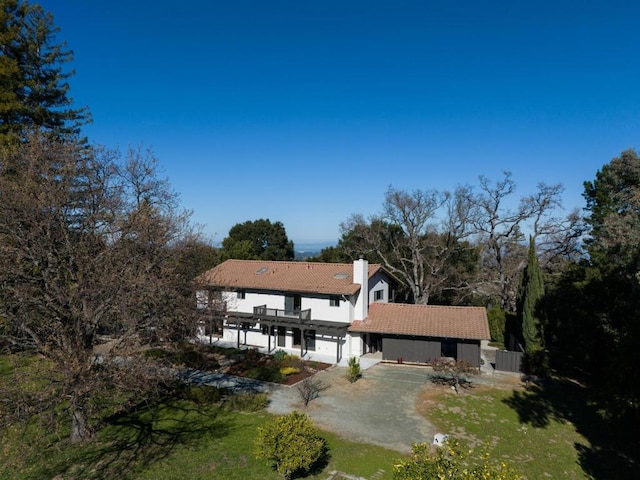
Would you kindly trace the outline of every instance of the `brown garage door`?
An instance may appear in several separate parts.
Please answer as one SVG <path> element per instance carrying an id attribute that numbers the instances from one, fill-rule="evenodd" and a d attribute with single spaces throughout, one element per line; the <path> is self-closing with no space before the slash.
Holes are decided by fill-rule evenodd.
<path id="1" fill-rule="evenodd" d="M 384 336 L 382 343 L 383 360 L 396 361 L 400 359 L 405 362 L 426 363 L 432 360 L 440 357 L 441 347 L 440 341 L 433 339 L 414 337 L 390 336 Z"/>

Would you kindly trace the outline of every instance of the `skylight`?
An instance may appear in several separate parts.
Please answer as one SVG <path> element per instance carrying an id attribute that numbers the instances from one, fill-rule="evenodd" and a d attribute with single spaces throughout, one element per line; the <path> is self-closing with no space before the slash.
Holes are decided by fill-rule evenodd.
<path id="1" fill-rule="evenodd" d="M 262 267 L 256 271 L 257 276 L 258 275 L 261 275 L 266 272 L 268 271 L 268 267 Z"/>
<path id="2" fill-rule="evenodd" d="M 345 273 L 336 273 L 334 276 L 335 279 L 345 279 L 349 277 L 349 274 Z"/>

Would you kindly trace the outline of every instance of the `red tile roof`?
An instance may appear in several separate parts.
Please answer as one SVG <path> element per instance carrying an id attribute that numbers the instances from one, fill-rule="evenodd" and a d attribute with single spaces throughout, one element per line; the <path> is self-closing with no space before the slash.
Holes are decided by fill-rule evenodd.
<path id="1" fill-rule="evenodd" d="M 351 295 L 357 293 L 360 289 L 360 285 L 353 282 L 353 264 L 248 260 L 228 260 L 197 277 L 195 281 L 203 286 L 240 289 L 251 289 L 308 293 L 337 294 Z M 368 264 L 368 274 L 370 278 L 382 269 L 381 265 L 375 264 Z"/>
<path id="2" fill-rule="evenodd" d="M 348 331 L 357 332 L 384 333 L 389 334 L 483 340 L 490 338 L 486 309 L 482 307 L 463 307 L 382 303 L 374 303 L 370 305 L 367 318 L 362 321 L 354 321 Z"/>

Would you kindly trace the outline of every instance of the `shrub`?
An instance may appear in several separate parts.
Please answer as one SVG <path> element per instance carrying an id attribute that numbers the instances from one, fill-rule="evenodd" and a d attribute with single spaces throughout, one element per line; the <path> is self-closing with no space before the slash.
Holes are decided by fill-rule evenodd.
<path id="1" fill-rule="evenodd" d="M 455 360 L 441 357 L 429 363 L 435 373 L 432 377 L 432 381 L 436 383 L 443 383 L 451 385 L 458 394 L 460 386 L 469 387 L 471 383 L 465 376 L 469 374 L 474 374 L 478 372 L 478 369 L 467 362 L 462 360 Z"/>
<path id="2" fill-rule="evenodd" d="M 171 360 L 175 365 L 182 365 L 188 368 L 200 369 L 206 362 L 204 354 L 192 344 L 186 343 L 179 344 L 179 346 Z"/>
<path id="3" fill-rule="evenodd" d="M 300 373 L 300 368 L 290 366 L 280 367 L 280 374 L 284 376 L 287 376 L 295 374 Z"/>
<path id="4" fill-rule="evenodd" d="M 273 354 L 273 359 L 278 362 L 280 362 L 288 355 L 285 351 L 280 349 Z"/>
<path id="5" fill-rule="evenodd" d="M 277 417 L 259 429 L 255 443 L 255 454 L 257 458 L 265 459 L 269 465 L 286 479 L 290 479 L 296 474 L 309 472 L 313 467 L 326 460 L 327 454 L 327 445 L 325 440 L 319 435 L 319 431 L 308 416 L 302 413 L 295 411 L 289 414 Z"/>
<path id="6" fill-rule="evenodd" d="M 497 307 L 493 307 L 487 311 L 488 320 L 491 338 L 492 341 L 504 345 L 505 338 L 506 316 L 505 311 Z"/>
<path id="7" fill-rule="evenodd" d="M 215 387 L 203 385 L 193 385 L 189 386 L 186 386 L 183 394 L 183 398 L 190 400 L 199 405 L 215 404 L 221 401 L 226 394 L 226 390 Z"/>
<path id="8" fill-rule="evenodd" d="M 328 388 L 325 384 L 318 380 L 313 377 L 306 377 L 300 384 L 296 386 L 297 391 L 304 404 L 305 407 L 313 400 L 317 398 L 322 391 Z"/>
<path id="9" fill-rule="evenodd" d="M 489 451 L 477 452 L 470 450 L 462 449 L 456 440 L 449 440 L 433 454 L 430 445 L 426 443 L 414 444 L 412 448 L 412 455 L 407 459 L 402 459 L 396 462 L 393 468 L 393 480 L 409 480 L 433 478 L 448 480 L 519 480 L 523 478 L 518 472 L 504 462 L 500 462 L 492 458 Z"/>
<path id="10" fill-rule="evenodd" d="M 347 372 L 347 378 L 349 382 L 353 383 L 359 379 L 362 375 L 359 360 L 357 357 L 350 357 L 348 361 Z"/>
<path id="11" fill-rule="evenodd" d="M 280 369 L 276 366 L 262 365 L 258 365 L 246 371 L 245 376 L 252 379 L 276 383 L 282 381 L 283 377 L 280 372 Z"/>
<path id="12" fill-rule="evenodd" d="M 232 411 L 251 412 L 259 411 L 265 409 L 268 404 L 268 395 L 264 393 L 239 393 L 231 395 L 227 398 L 224 404 L 225 408 Z"/>
<path id="13" fill-rule="evenodd" d="M 299 356 L 292 354 L 286 354 L 280 361 L 280 365 L 283 367 L 289 367 L 296 368 L 302 371 L 303 363 Z"/>

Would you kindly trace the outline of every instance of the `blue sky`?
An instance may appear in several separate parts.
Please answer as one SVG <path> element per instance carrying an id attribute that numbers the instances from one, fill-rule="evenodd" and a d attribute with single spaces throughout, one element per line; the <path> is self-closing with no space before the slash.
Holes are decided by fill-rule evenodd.
<path id="1" fill-rule="evenodd" d="M 477 184 L 478 175 L 499 179 L 503 170 L 511 170 L 520 196 L 533 192 L 538 182 L 563 183 L 565 208 L 583 207 L 582 183 L 626 147 L 640 148 L 640 38 L 637 34 L 640 3 L 633 1 L 374 1 L 191 0 L 183 2 L 156 0 L 41 0 L 43 7 L 54 14 L 60 37 L 75 54 L 71 93 L 77 105 L 89 105 L 95 122 L 85 129 L 92 141 L 124 151 L 129 145 L 151 147 L 185 207 L 194 211 L 194 219 L 214 241 L 221 241 L 235 223 L 262 218 L 283 222 L 290 238 L 297 243 L 337 241 L 340 223 L 353 213 L 374 214 L 380 210 L 386 188 L 447 190 L 464 183 Z"/>

